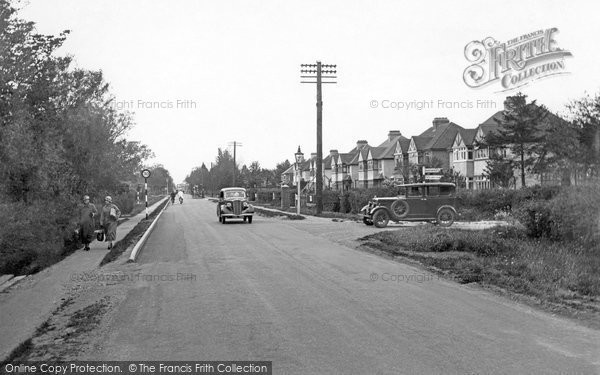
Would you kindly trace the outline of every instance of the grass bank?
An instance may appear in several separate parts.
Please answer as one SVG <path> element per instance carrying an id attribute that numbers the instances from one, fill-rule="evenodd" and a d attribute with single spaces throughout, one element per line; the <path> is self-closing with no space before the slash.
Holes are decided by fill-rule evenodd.
<path id="1" fill-rule="evenodd" d="M 448 275 L 462 283 L 478 283 L 485 286 L 498 287 L 516 296 L 526 296 L 536 303 L 548 307 L 553 311 L 596 318 L 597 324 L 600 328 L 600 267 L 600 249 L 567 242 L 556 242 L 543 239 L 531 239 L 526 236 L 524 231 L 513 227 L 498 227 L 481 231 L 474 231 L 428 226 L 419 226 L 390 231 L 384 231 L 361 238 L 362 244 L 388 254 L 416 260 L 431 269 Z"/>

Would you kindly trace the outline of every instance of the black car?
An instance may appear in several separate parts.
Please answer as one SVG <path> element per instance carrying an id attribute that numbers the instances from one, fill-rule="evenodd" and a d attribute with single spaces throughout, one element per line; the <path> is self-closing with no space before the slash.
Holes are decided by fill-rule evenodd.
<path id="1" fill-rule="evenodd" d="M 219 194 L 219 201 L 217 204 L 217 215 L 221 223 L 225 224 L 227 219 L 240 219 L 251 224 L 253 219 L 254 209 L 252 205 L 248 203 L 245 188 L 231 187 L 222 189 Z"/>
<path id="2" fill-rule="evenodd" d="M 446 227 L 451 226 L 455 220 L 457 213 L 455 208 L 456 194 L 455 184 L 451 183 L 439 182 L 435 183 L 424 183 L 404 184 L 398 186 L 399 191 L 396 197 L 375 197 L 370 200 L 368 205 L 363 207 L 360 214 L 364 223 L 368 225 L 374 225 L 379 228 L 386 227 L 390 220 L 397 222 L 402 221 L 427 221 L 434 220 L 438 225 Z"/>

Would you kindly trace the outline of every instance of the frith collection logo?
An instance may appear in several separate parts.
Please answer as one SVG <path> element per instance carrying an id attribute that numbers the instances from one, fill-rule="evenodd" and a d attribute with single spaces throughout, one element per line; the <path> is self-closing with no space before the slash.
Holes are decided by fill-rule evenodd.
<path id="1" fill-rule="evenodd" d="M 544 30 L 539 30 L 521 36 L 502 43 L 491 37 L 478 41 L 473 41 L 466 45 L 464 53 L 467 60 L 473 64 L 466 68 L 463 74 L 464 81 L 470 88 L 480 88 L 494 83 L 498 81 L 502 87 L 501 91 L 512 90 L 539 79 L 551 76 L 566 74 L 564 58 L 572 56 L 571 52 L 558 47 L 554 37 L 558 32 L 557 27 Z"/>

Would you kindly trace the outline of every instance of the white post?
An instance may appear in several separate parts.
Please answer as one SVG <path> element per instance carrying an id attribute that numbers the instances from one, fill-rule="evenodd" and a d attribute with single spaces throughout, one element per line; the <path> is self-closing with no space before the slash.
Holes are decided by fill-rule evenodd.
<path id="1" fill-rule="evenodd" d="M 146 221 L 148 218 L 148 197 L 147 182 L 147 178 L 145 178 L 145 205 Z"/>
<path id="2" fill-rule="evenodd" d="M 297 192 L 298 190 L 296 197 L 296 207 L 297 215 L 300 215 L 300 201 L 301 203 L 300 194 L 300 174 L 299 165 L 297 162 L 297 172 L 296 170 L 297 178 Z"/>

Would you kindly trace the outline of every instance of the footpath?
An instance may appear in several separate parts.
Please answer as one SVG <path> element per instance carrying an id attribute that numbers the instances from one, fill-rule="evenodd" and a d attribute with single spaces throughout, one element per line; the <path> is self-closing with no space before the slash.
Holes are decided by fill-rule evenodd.
<path id="1" fill-rule="evenodd" d="M 90 245 L 90 251 L 78 250 L 60 262 L 40 272 L 21 279 L 9 287 L 0 292 L 0 361 L 5 360 L 15 348 L 34 334 L 37 327 L 46 321 L 68 295 L 67 284 L 72 280 L 77 280 L 82 274 L 95 270 L 108 252 L 107 243 L 94 241 Z M 146 215 L 145 210 L 140 213 L 119 224 L 115 244 L 123 239 Z M 149 215 L 155 211 L 169 197 L 166 197 L 148 208 Z"/>

